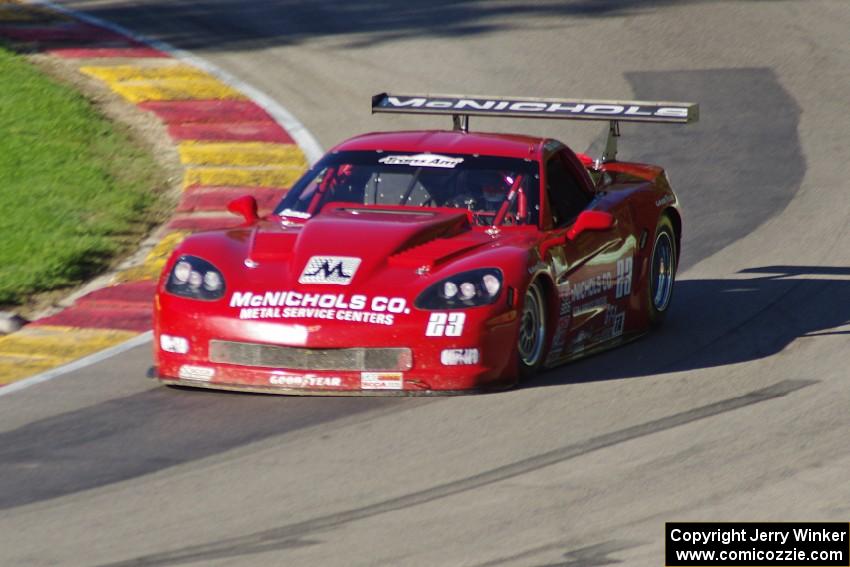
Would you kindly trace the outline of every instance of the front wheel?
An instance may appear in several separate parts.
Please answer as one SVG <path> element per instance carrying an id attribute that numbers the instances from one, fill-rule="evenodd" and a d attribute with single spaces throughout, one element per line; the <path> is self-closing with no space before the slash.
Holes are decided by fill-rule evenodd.
<path id="1" fill-rule="evenodd" d="M 522 312 L 520 317 L 517 344 L 518 371 L 520 379 L 527 379 L 534 375 L 542 364 L 545 352 L 547 333 L 545 296 L 539 282 L 535 281 L 527 288 L 524 299 Z"/>
<path id="2" fill-rule="evenodd" d="M 659 221 L 656 231 L 652 252 L 650 257 L 648 295 L 647 300 L 649 320 L 652 326 L 657 327 L 663 322 L 671 302 L 677 266 L 676 238 L 671 222 L 667 216 L 663 216 Z"/>

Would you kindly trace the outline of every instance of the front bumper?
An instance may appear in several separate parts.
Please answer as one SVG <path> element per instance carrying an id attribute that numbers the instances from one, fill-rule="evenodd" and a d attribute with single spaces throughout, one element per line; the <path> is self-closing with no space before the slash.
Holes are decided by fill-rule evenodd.
<path id="1" fill-rule="evenodd" d="M 511 371 L 516 341 L 516 311 L 476 308 L 467 311 L 464 332 L 458 337 L 426 337 L 430 311 L 417 312 L 393 326 L 376 325 L 351 327 L 337 322 L 291 321 L 285 323 L 255 322 L 248 324 L 231 318 L 194 316 L 159 311 L 155 325 L 155 349 L 156 377 L 164 384 L 215 389 L 298 395 L 352 395 L 375 396 L 445 395 L 500 390 L 514 385 L 516 379 Z M 185 337 L 189 345 L 187 352 L 180 354 L 163 350 L 160 340 L 161 335 Z M 278 337 L 288 337 L 292 327 L 308 329 L 308 336 L 297 344 L 286 344 L 286 340 L 269 340 Z"/>

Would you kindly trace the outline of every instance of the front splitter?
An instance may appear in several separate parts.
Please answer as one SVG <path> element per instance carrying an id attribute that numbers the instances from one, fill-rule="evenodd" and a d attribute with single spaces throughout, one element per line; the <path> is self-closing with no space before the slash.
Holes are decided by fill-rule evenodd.
<path id="1" fill-rule="evenodd" d="M 329 396 L 362 397 L 431 397 L 494 393 L 510 389 L 510 387 L 497 387 L 460 390 L 343 390 L 275 387 L 220 383 L 192 380 L 154 377 L 161 383 L 165 385 L 216 390 L 264 394 L 295 396 Z"/>

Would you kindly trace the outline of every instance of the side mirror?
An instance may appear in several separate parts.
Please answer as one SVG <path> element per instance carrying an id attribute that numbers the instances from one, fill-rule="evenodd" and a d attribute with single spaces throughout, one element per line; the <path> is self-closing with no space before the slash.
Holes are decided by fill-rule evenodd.
<path id="1" fill-rule="evenodd" d="M 238 198 L 230 202 L 227 206 L 228 211 L 237 215 L 241 215 L 249 225 L 254 223 L 259 219 L 258 210 L 258 205 L 254 196 L 247 195 Z"/>
<path id="2" fill-rule="evenodd" d="M 586 231 L 602 231 L 611 229 L 615 225 L 615 220 L 612 214 L 602 211 L 587 210 L 580 213 L 575 222 L 566 235 L 568 240 L 574 240 L 581 234 Z"/>

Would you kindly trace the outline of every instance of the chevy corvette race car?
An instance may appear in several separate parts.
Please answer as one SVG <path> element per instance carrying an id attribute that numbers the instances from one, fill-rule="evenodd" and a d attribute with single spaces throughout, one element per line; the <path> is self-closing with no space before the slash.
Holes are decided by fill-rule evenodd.
<path id="1" fill-rule="evenodd" d="M 694 103 L 634 102 L 385 94 L 373 96 L 372 112 L 452 115 L 453 130 L 372 133 L 355 137 L 334 147 L 293 186 L 270 216 L 260 219 L 253 197 L 238 198 L 228 208 L 246 219 L 242 227 L 194 234 L 179 245 L 164 267 L 155 300 L 155 358 L 157 378 L 167 384 L 291 394 L 432 394 L 504 389 L 540 370 L 631 340 L 661 322 L 670 305 L 680 248 L 682 225 L 677 199 L 661 166 L 616 161 L 620 121 L 685 123 L 697 121 L 698 107 Z M 521 135 L 470 133 L 469 116 L 506 116 L 609 121 L 606 149 L 598 161 L 574 152 L 558 141 Z"/>

